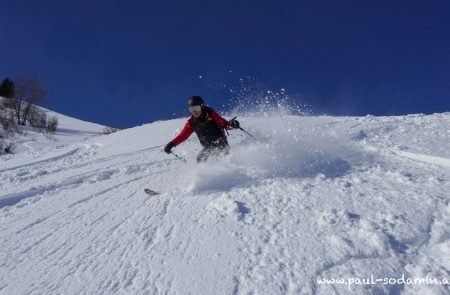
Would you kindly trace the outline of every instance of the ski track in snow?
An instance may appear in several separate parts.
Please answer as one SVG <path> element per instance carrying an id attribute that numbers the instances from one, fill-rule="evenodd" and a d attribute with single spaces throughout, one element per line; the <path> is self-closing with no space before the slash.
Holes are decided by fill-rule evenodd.
<path id="1" fill-rule="evenodd" d="M 232 155 L 215 164 L 197 165 L 193 159 L 198 147 L 195 137 L 175 150 L 188 160 L 188 165 L 161 152 L 162 147 L 182 124 L 183 120 L 157 122 L 75 144 L 51 148 L 32 157 L 32 147 L 28 146 L 29 163 L 24 163 L 19 154 L 0 163 L 0 294 L 336 294 L 348 294 L 348 286 L 317 284 L 319 278 L 378 277 L 448 277 L 450 270 L 450 113 L 427 116 L 339 118 L 332 117 L 242 118 L 249 131 L 266 140 L 256 144 L 237 131 L 231 132 Z M 436 285 L 378 285 L 352 285 L 352 294 L 447 294 L 449 287 Z M 157 196 L 148 196 L 142 191 L 146 186 L 162 193 Z M 271 134 L 257 126 L 270 126 Z M 273 140 L 283 145 L 274 147 L 269 144 Z"/>

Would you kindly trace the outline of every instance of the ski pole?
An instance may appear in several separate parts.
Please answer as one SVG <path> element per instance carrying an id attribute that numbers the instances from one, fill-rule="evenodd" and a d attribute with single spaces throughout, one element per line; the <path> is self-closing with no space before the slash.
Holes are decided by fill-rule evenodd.
<path id="1" fill-rule="evenodd" d="M 238 127 L 238 129 L 239 129 L 251 137 L 255 139 L 257 138 L 251 134 L 247 131 L 241 127 Z M 233 117 L 230 121 L 234 120 L 238 117 Z"/>
<path id="2" fill-rule="evenodd" d="M 255 139 L 257 138 L 251 134 L 241 127 L 238 127 L 238 129 L 239 129 L 251 137 Z"/>

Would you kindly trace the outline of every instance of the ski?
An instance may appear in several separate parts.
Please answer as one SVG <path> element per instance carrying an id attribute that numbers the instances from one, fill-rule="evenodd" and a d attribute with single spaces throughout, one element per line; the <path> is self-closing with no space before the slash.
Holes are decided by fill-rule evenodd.
<path id="1" fill-rule="evenodd" d="M 151 196 L 158 195 L 159 195 L 159 193 L 147 188 L 145 188 L 144 191 L 145 193 Z"/>

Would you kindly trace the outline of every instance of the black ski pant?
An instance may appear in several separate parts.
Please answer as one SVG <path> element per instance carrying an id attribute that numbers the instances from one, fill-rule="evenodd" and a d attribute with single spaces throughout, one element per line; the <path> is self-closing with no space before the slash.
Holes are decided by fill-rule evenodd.
<path id="1" fill-rule="evenodd" d="M 228 143 L 226 142 L 221 142 L 221 143 L 204 147 L 197 156 L 197 162 L 203 162 L 207 161 L 210 156 L 214 156 L 225 155 L 229 154 L 230 149 Z"/>

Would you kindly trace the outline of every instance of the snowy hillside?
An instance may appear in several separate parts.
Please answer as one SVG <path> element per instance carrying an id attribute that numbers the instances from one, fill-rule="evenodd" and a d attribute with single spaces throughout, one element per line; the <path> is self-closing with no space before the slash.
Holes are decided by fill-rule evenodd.
<path id="1" fill-rule="evenodd" d="M 22 126 L 20 132 L 11 137 L 4 139 L 8 142 L 12 142 L 15 144 L 14 155 L 0 155 L 0 170 L 12 166 L 16 166 L 20 163 L 22 165 L 26 165 L 37 158 L 41 157 L 48 154 L 65 156 L 68 145 L 73 144 L 81 144 L 82 141 L 90 137 L 101 135 L 105 126 L 84 121 L 55 112 L 42 107 L 36 107 L 41 111 L 45 113 L 48 117 L 56 117 L 58 121 L 57 131 L 53 134 L 41 132 L 34 128 L 27 126 Z M 68 148 L 75 148 L 75 145 Z M 4 98 L 0 97 L 0 101 Z"/>
<path id="2" fill-rule="evenodd" d="M 259 138 L 255 141 L 240 131 L 232 130 L 229 138 L 232 151 L 230 156 L 203 164 L 195 164 L 195 155 L 201 149 L 195 136 L 173 150 L 187 160 L 187 164 L 161 150 L 183 126 L 185 119 L 156 122 L 105 136 L 92 137 L 80 142 L 73 141 L 43 149 L 36 147 L 17 155 L 0 158 L 0 294 L 349 294 L 448 294 L 450 290 L 445 280 L 450 274 L 450 113 L 430 115 L 414 115 L 399 117 L 301 117 L 272 114 L 240 117 L 241 125 Z M 437 280 L 430 283 L 401 284 L 383 279 L 399 279 L 403 276 L 412 279 L 428 278 Z M 160 195 L 150 197 L 142 192 L 147 187 L 159 191 Z M 380 281 L 362 284 L 367 278 Z"/>

